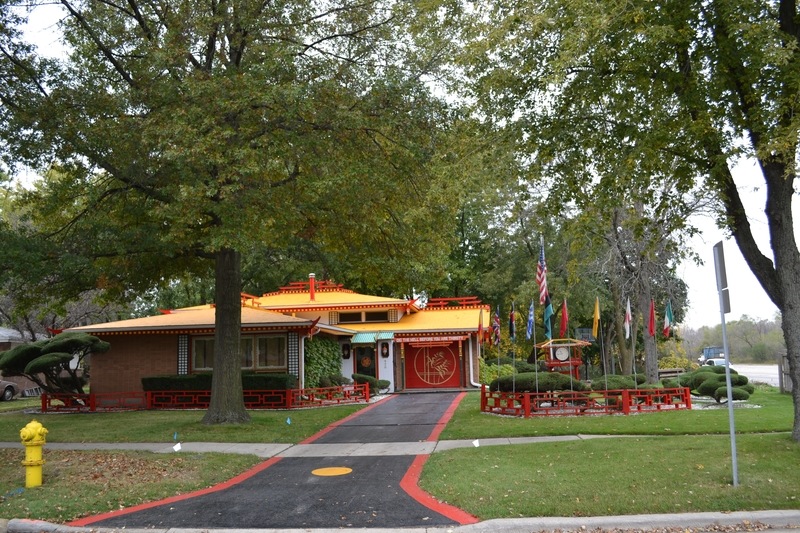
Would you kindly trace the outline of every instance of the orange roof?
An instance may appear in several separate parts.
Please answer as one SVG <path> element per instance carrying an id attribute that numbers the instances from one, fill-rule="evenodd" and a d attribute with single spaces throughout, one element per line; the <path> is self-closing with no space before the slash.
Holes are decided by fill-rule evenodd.
<path id="1" fill-rule="evenodd" d="M 132 332 L 157 331 L 161 332 L 177 330 L 196 330 L 213 329 L 215 325 L 215 308 L 211 305 L 204 305 L 172 311 L 161 315 L 69 328 L 68 331 L 80 331 L 90 333 Z M 292 317 L 260 309 L 248 307 L 242 307 L 242 328 L 308 327 L 312 324 L 311 320 Z"/>
<path id="2" fill-rule="evenodd" d="M 259 297 L 246 297 L 247 302 L 271 310 L 290 311 L 307 311 L 340 309 L 338 310 L 373 308 L 391 308 L 408 307 L 413 303 L 405 299 L 374 296 L 357 293 L 330 282 L 316 282 L 313 301 L 308 282 L 296 282 L 287 287 L 282 287 L 277 291 L 265 294 Z"/>
<path id="3" fill-rule="evenodd" d="M 483 313 L 483 329 L 489 329 L 490 312 L 482 307 L 448 307 L 435 309 L 425 309 L 413 314 L 404 315 L 400 321 L 395 323 L 347 323 L 346 328 L 359 332 L 368 331 L 391 331 L 397 334 L 404 334 L 434 332 L 474 332 L 478 330 L 481 320 L 481 313 Z"/>

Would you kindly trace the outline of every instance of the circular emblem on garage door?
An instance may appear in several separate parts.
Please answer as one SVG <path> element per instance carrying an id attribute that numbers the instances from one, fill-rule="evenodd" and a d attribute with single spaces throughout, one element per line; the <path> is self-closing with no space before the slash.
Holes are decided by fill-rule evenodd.
<path id="1" fill-rule="evenodd" d="M 430 347 L 420 351 L 414 361 L 414 369 L 418 378 L 425 383 L 431 385 L 441 385 L 448 382 L 453 376 L 457 367 L 457 362 L 455 354 L 447 347 Z"/>

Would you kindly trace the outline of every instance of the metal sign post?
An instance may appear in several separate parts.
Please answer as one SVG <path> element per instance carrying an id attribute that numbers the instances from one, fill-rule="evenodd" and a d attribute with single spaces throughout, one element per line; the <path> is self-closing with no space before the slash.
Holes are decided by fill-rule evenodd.
<path id="1" fill-rule="evenodd" d="M 713 247 L 716 277 L 719 300 L 724 354 L 725 358 L 725 365 L 726 383 L 732 458 L 733 484 L 734 487 L 738 486 L 738 468 L 733 403 L 732 383 L 731 382 L 729 350 L 726 327 L 725 314 L 730 312 L 730 301 L 727 283 L 724 259 L 723 246 L 722 240 Z"/>

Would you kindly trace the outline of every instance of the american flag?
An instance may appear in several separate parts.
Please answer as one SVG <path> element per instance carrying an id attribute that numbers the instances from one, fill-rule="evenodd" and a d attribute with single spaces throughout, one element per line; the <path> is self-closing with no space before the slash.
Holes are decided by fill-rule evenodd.
<path id="1" fill-rule="evenodd" d="M 540 304 L 544 305 L 548 292 L 546 274 L 547 276 L 547 267 L 545 261 L 543 237 L 541 239 L 541 245 L 539 259 L 537 264 L 536 281 L 539 287 L 539 292 Z"/>

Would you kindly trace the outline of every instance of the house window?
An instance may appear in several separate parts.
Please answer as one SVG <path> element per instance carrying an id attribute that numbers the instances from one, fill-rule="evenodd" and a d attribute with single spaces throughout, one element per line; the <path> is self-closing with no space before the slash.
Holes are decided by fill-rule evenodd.
<path id="1" fill-rule="evenodd" d="M 240 343 L 241 364 L 242 368 L 251 369 L 253 368 L 253 337 L 242 337 Z"/>
<path id="2" fill-rule="evenodd" d="M 339 312 L 339 323 L 358 323 L 362 321 L 362 316 L 360 312 L 353 312 L 343 313 Z"/>
<path id="3" fill-rule="evenodd" d="M 214 338 L 197 338 L 193 340 L 193 369 L 198 370 L 209 370 L 213 368 L 214 350 Z"/>
<path id="4" fill-rule="evenodd" d="M 288 357 L 287 340 L 285 335 L 277 335 L 273 336 L 265 336 L 257 338 L 257 368 L 261 369 L 276 370 L 286 370 Z"/>
<path id="5" fill-rule="evenodd" d="M 389 322 L 389 315 L 388 311 L 379 311 L 375 312 L 365 312 L 365 322 Z"/>

